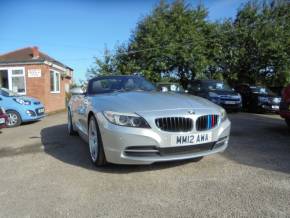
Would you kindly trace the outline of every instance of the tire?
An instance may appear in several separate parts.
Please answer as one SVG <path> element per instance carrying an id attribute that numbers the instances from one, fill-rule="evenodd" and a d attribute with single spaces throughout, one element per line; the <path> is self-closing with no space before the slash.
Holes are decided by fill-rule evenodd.
<path id="1" fill-rule="evenodd" d="M 202 156 L 200 157 L 195 158 L 194 157 L 193 162 L 197 162 L 201 161 L 204 157 Z"/>
<path id="2" fill-rule="evenodd" d="M 74 130 L 73 123 L 70 109 L 69 108 L 67 113 L 68 115 L 68 120 L 67 127 L 69 136 L 70 135 L 75 135 L 78 133 Z"/>
<path id="3" fill-rule="evenodd" d="M 88 128 L 89 146 L 90 159 L 95 166 L 102 166 L 106 164 L 107 163 L 106 160 L 102 141 L 101 136 L 97 122 L 94 116 L 91 116 L 89 120 Z"/>
<path id="4" fill-rule="evenodd" d="M 6 112 L 8 116 L 7 128 L 11 128 L 16 127 L 20 125 L 21 125 L 22 122 L 20 114 L 16 111 L 12 110 L 7 110 Z"/>
<path id="5" fill-rule="evenodd" d="M 285 119 L 286 123 L 290 129 L 290 119 Z"/>

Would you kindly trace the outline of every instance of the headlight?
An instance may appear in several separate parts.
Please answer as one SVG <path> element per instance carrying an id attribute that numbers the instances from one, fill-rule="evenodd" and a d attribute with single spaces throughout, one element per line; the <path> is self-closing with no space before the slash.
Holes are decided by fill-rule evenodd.
<path id="1" fill-rule="evenodd" d="M 22 100 L 24 99 L 14 98 L 14 102 L 15 101 L 20 104 L 23 105 L 29 105 L 32 103 L 30 101 Z"/>
<path id="2" fill-rule="evenodd" d="M 216 98 L 220 97 L 219 96 L 219 95 L 213 92 L 209 92 L 209 97 Z"/>
<path id="3" fill-rule="evenodd" d="M 273 102 L 277 104 L 281 102 L 281 98 L 275 97 L 273 98 Z"/>
<path id="4" fill-rule="evenodd" d="M 264 103 L 269 101 L 268 97 L 264 97 L 260 96 L 258 98 L 259 101 Z"/>
<path id="5" fill-rule="evenodd" d="M 144 128 L 150 128 L 149 124 L 145 121 L 145 119 L 134 113 L 121 113 L 109 111 L 104 111 L 103 113 L 105 117 L 106 117 L 108 121 L 116 125 L 129 127 Z"/>
<path id="6" fill-rule="evenodd" d="M 225 110 L 226 109 L 222 109 L 221 114 L 221 122 L 225 121 L 227 118 L 227 114 Z"/>

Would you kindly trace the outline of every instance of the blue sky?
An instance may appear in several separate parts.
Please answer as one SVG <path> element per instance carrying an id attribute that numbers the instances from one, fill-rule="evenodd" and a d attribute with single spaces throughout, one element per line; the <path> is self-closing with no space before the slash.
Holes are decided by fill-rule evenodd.
<path id="1" fill-rule="evenodd" d="M 48 0 L 44 1 L 36 0 L 0 0 L 0 54 L 24 47 L 33 46 L 38 46 L 40 50 L 46 53 L 56 59 L 73 68 L 75 72 L 75 81 L 85 78 L 87 68 L 93 65 L 93 57 L 102 55 L 106 45 L 111 50 L 119 43 L 126 42 L 137 23 L 142 17 L 150 13 L 154 5 L 158 4 L 159 0 L 102 0 Z M 202 2 L 209 11 L 209 19 L 213 21 L 235 16 L 236 11 L 246 0 L 193 0 L 187 2 L 195 5 Z"/>

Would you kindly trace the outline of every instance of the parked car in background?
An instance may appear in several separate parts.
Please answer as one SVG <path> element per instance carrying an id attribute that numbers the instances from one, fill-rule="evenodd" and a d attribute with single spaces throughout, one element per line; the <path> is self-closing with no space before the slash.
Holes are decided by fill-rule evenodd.
<path id="1" fill-rule="evenodd" d="M 280 112 L 279 112 L 281 117 L 284 118 L 289 128 L 290 126 L 290 84 L 285 88 L 283 89 L 282 94 L 282 99 L 280 105 Z"/>
<path id="2" fill-rule="evenodd" d="M 182 86 L 180 84 L 176 83 L 169 83 L 171 82 L 166 83 L 160 82 L 162 83 L 157 83 L 157 90 L 160 91 L 165 92 L 169 92 L 186 93 L 187 91 L 188 90 L 184 90 Z"/>
<path id="3" fill-rule="evenodd" d="M 6 113 L 4 108 L 2 107 L 0 107 L 0 129 L 7 127 L 6 126 L 7 120 L 8 122 L 8 117 Z"/>
<path id="4" fill-rule="evenodd" d="M 7 127 L 12 127 L 19 126 L 21 123 L 26 122 L 39 120 L 43 118 L 45 116 L 44 112 L 44 107 L 42 103 L 38 100 L 34 98 L 31 97 L 21 96 L 9 90 L 4 88 L 0 88 L 0 106 L 4 108 L 5 108 L 8 118 Z"/>
<path id="5" fill-rule="evenodd" d="M 242 100 L 240 94 L 239 94 L 235 91 L 226 83 L 221 81 L 213 80 L 195 80 L 189 84 L 188 89 L 189 93 L 205 98 L 213 102 L 214 103 L 219 105 L 228 110 L 236 111 L 240 111 L 240 110 L 242 106 Z"/>
<path id="6" fill-rule="evenodd" d="M 235 90 L 240 93 L 242 97 L 243 107 L 246 110 L 252 112 L 278 112 L 281 99 L 279 96 L 267 88 L 262 86 L 252 86 L 245 84 L 240 84 L 235 87 Z"/>
<path id="7" fill-rule="evenodd" d="M 87 92 L 85 94 L 73 95 L 69 103 L 68 110 L 68 128 L 69 134 L 73 134 L 77 131 L 89 144 L 90 158 L 95 165 L 102 165 L 108 162 L 122 164 L 150 164 L 156 162 L 180 160 L 200 157 L 223 151 L 227 148 L 231 125 L 224 109 L 209 101 L 200 97 L 170 93 L 157 92 L 155 86 L 143 78 L 136 76 L 105 76 L 103 77 L 97 77 L 89 80 Z"/>

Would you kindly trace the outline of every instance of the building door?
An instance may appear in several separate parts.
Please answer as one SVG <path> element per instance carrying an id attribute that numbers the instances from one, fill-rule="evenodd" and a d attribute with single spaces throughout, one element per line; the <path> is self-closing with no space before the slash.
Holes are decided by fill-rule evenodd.
<path id="1" fill-rule="evenodd" d="M 6 88 L 9 89 L 8 73 L 8 70 L 0 70 L 0 87 Z"/>

